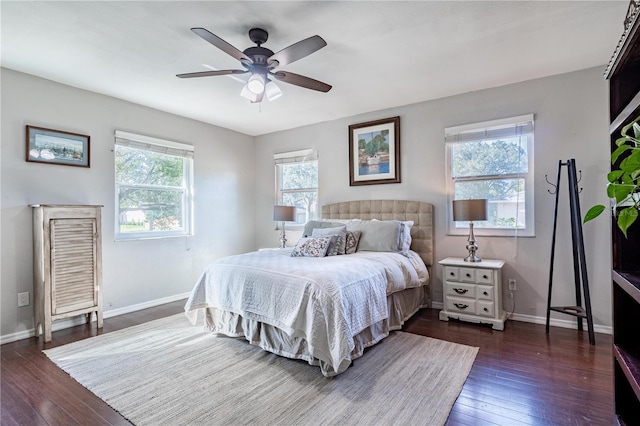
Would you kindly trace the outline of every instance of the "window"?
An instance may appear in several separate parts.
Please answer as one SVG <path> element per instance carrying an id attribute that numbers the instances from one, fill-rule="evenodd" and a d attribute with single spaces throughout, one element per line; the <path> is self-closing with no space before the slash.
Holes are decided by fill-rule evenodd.
<path id="1" fill-rule="evenodd" d="M 192 186 L 194 146 L 116 131 L 115 148 L 115 239 L 120 240 L 192 235 L 193 190 Z"/>
<path id="2" fill-rule="evenodd" d="M 291 225 L 303 225 L 309 220 L 318 218 L 318 164 L 316 152 L 311 149 L 277 154 L 274 155 L 276 179 L 276 204 L 283 205 L 296 206 L 296 222 Z"/>
<path id="3" fill-rule="evenodd" d="M 447 191 L 448 195 L 447 212 L 448 233 L 454 235 L 466 235 L 468 231 L 468 222 L 453 222 L 451 210 L 452 200 L 484 198 L 488 199 L 488 220 L 474 223 L 474 231 L 480 235 L 509 235 L 534 236 L 533 143 L 533 114 L 505 119 L 453 127 L 445 129 L 447 164 Z"/>

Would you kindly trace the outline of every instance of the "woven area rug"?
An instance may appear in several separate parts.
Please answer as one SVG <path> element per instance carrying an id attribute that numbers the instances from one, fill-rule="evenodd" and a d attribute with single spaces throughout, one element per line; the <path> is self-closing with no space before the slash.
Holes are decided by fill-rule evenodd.
<path id="1" fill-rule="evenodd" d="M 344 374 L 328 379 L 321 375 L 320 369 L 305 362 L 284 358 L 265 352 L 243 340 L 213 336 L 200 326 L 192 326 L 183 314 L 173 316 L 87 339 L 44 351 L 53 362 L 136 425 L 233 425 L 250 424 L 273 425 L 361 424 L 365 425 L 402 424 L 440 425 L 444 424 L 473 364 L 478 348 L 443 341 L 402 332 L 394 332 L 379 344 L 367 350 Z"/>

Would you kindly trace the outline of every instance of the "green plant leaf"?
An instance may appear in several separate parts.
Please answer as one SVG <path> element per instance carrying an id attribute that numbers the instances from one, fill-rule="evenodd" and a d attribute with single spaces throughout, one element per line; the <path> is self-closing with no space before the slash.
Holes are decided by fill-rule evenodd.
<path id="1" fill-rule="evenodd" d="M 620 169 L 626 172 L 631 173 L 640 169 L 640 150 L 633 150 L 633 152 L 620 163 Z"/>
<path id="2" fill-rule="evenodd" d="M 584 223 L 596 218 L 597 217 L 604 211 L 606 207 L 603 205 L 595 205 L 589 209 L 585 215 L 583 222 Z"/>
<path id="3" fill-rule="evenodd" d="M 608 180 L 610 183 L 614 183 L 618 181 L 618 180 L 624 173 L 624 172 L 620 170 L 616 170 L 611 172 L 607 175 Z"/>
<path id="4" fill-rule="evenodd" d="M 608 188 L 608 194 L 609 192 L 609 188 L 612 188 L 612 193 L 610 194 L 610 198 L 615 198 L 617 204 L 625 200 L 633 191 L 635 187 L 634 185 L 615 184 L 611 184 Z"/>
<path id="5" fill-rule="evenodd" d="M 622 209 L 619 213 L 617 220 L 618 226 L 625 236 L 627 238 L 627 231 L 630 226 L 635 222 L 638 217 L 638 210 L 633 206 Z"/>
<path id="6" fill-rule="evenodd" d="M 637 118 L 628 124 L 623 127 L 621 131 L 621 135 L 623 136 L 627 136 L 630 129 L 634 127 L 634 126 L 640 119 L 640 117 Z"/>
<path id="7" fill-rule="evenodd" d="M 625 137 L 621 137 L 616 140 L 615 143 L 618 147 L 620 147 L 628 142 L 629 142 L 629 137 L 623 136 Z"/>
<path id="8" fill-rule="evenodd" d="M 631 149 L 630 145 L 624 144 L 623 145 L 619 145 L 617 149 L 611 154 L 611 160 L 612 164 L 615 163 L 621 154 Z"/>

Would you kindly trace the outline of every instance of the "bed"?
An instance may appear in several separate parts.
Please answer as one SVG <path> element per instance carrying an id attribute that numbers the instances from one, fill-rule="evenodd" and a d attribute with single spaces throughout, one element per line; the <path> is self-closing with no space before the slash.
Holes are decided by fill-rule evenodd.
<path id="1" fill-rule="evenodd" d="M 185 314 L 195 326 L 202 313 L 205 329 L 217 335 L 243 338 L 267 351 L 290 358 L 304 360 L 313 365 L 318 365 L 323 375 L 330 377 L 342 373 L 369 347 L 384 339 L 390 331 L 400 329 L 406 320 L 422 308 L 430 305 L 429 275 L 433 261 L 433 205 L 424 202 L 397 200 L 363 200 L 322 205 L 322 220 L 331 223 L 356 223 L 358 219 L 370 224 L 374 221 L 412 221 L 410 250 L 403 253 L 372 251 L 359 251 L 348 255 L 317 257 L 292 257 L 293 248 L 260 251 L 222 258 L 209 265 L 198 280 L 185 306 Z"/>

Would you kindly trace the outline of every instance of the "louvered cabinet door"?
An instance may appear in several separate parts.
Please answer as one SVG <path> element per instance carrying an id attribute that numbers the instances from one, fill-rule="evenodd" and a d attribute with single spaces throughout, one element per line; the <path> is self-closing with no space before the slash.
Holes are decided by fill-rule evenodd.
<path id="1" fill-rule="evenodd" d="M 103 327 L 102 296 L 101 223 L 101 206 L 75 205 L 32 205 L 33 212 L 34 262 L 34 292 L 35 336 L 43 334 L 45 343 L 52 340 L 52 322 L 74 316 L 87 315 L 87 321 L 91 322 L 94 312 L 98 329 Z"/>
<path id="2" fill-rule="evenodd" d="M 50 221 L 51 255 L 51 309 L 53 316 L 97 305 L 97 282 L 96 275 L 97 251 L 96 242 L 97 232 L 95 219 L 55 219 Z"/>

